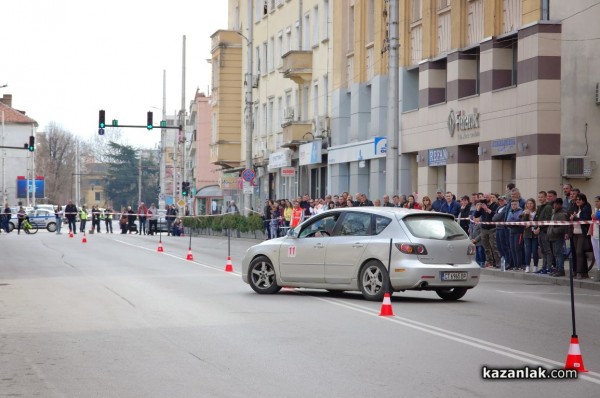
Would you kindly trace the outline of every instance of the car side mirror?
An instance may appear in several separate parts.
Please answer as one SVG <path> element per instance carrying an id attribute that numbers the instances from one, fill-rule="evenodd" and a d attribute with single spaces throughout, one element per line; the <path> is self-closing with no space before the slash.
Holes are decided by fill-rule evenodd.
<path id="1" fill-rule="evenodd" d="M 290 228 L 288 231 L 287 236 L 291 238 L 297 238 L 297 236 L 294 228 Z"/>

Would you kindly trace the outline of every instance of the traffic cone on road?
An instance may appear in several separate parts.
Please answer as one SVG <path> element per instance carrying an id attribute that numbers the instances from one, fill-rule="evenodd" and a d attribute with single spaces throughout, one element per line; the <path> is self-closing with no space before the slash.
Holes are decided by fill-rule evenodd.
<path id="1" fill-rule="evenodd" d="M 73 238 L 74 237 L 73 232 L 72 230 L 69 230 L 69 238 Z"/>
<path id="2" fill-rule="evenodd" d="M 394 316 L 393 310 L 392 310 L 390 294 L 389 293 L 385 293 L 384 297 L 379 316 Z"/>
<path id="3" fill-rule="evenodd" d="M 163 246 L 161 241 L 159 241 L 159 243 L 157 251 L 159 252 L 163 252 L 164 250 L 163 251 Z"/>
<path id="4" fill-rule="evenodd" d="M 191 248 L 191 246 L 188 250 L 188 251 L 187 255 L 186 260 L 190 260 L 191 261 L 193 260 L 193 256 Z"/>
<path id="5" fill-rule="evenodd" d="M 585 368 L 582 357 L 579 344 L 578 337 L 576 336 L 572 336 L 571 339 L 564 369 L 576 370 L 579 372 L 589 372 Z"/>
<path id="6" fill-rule="evenodd" d="M 231 258 L 232 257 L 228 256 L 225 268 L 225 272 L 233 272 L 233 267 L 232 263 Z"/>
<path id="7" fill-rule="evenodd" d="M 87 240 L 85 232 L 84 233 L 82 239 L 82 243 L 87 243 Z"/>

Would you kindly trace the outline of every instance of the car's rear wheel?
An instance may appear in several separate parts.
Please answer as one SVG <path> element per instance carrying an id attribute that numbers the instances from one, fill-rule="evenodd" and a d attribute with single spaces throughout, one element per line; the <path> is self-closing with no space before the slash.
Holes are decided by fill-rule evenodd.
<path id="1" fill-rule="evenodd" d="M 273 265 L 269 259 L 265 257 L 258 257 L 251 262 L 248 273 L 249 284 L 254 291 L 260 294 L 273 294 L 278 292 L 282 288 L 277 285 L 275 270 Z"/>
<path id="2" fill-rule="evenodd" d="M 16 228 L 14 224 L 11 222 L 9 222 L 9 232 L 11 232 Z"/>
<path id="3" fill-rule="evenodd" d="M 47 226 L 46 228 L 48 232 L 56 232 L 56 229 L 57 227 L 55 222 L 50 222 Z"/>
<path id="4" fill-rule="evenodd" d="M 383 298 L 385 293 L 389 291 L 389 276 L 386 268 L 378 261 L 372 260 L 365 264 L 360 271 L 359 280 L 359 288 L 364 298 L 371 301 L 381 301 Z"/>
<path id="5" fill-rule="evenodd" d="M 436 292 L 438 296 L 444 300 L 449 301 L 454 301 L 458 300 L 463 297 L 466 293 L 468 289 L 460 287 L 455 288 L 437 289 Z"/>

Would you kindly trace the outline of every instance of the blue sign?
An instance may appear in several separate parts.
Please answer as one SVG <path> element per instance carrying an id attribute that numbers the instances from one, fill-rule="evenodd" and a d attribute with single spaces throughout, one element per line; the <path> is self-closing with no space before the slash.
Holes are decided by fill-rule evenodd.
<path id="1" fill-rule="evenodd" d="M 377 157 L 383 155 L 385 155 L 387 151 L 387 138 L 385 137 L 375 137 L 374 140 L 374 155 Z"/>
<path id="2" fill-rule="evenodd" d="M 430 149 L 428 153 L 428 166 L 446 166 L 447 162 L 448 155 L 447 148 L 438 148 L 436 149 Z"/>
<path id="3" fill-rule="evenodd" d="M 30 195 L 33 190 L 32 180 L 17 179 L 17 198 L 27 198 L 27 187 L 29 184 L 29 189 Z M 35 198 L 43 199 L 45 196 L 45 180 L 35 180 Z"/>

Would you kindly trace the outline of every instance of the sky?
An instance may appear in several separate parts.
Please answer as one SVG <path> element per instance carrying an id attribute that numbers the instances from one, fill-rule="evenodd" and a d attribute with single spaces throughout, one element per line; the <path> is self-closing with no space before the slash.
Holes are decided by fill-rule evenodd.
<path id="1" fill-rule="evenodd" d="M 39 124 L 38 132 L 45 131 L 49 123 L 53 122 L 85 140 L 98 133 L 98 114 L 100 109 L 105 109 L 107 126 L 116 118 L 120 124 L 145 125 L 147 111 L 154 111 L 154 125 L 158 125 L 162 115 L 163 93 L 163 70 L 166 70 L 166 115 L 177 113 L 181 107 L 183 37 L 186 36 L 186 71 L 185 102 L 187 111 L 197 89 L 207 94 L 211 79 L 211 66 L 206 60 L 211 58 L 211 35 L 219 29 L 227 29 L 227 0 L 111 0 L 93 1 L 71 0 L 2 0 L 0 32 L 0 87 L 0 95 L 12 94 L 13 108 L 24 111 Z M 123 139 L 132 146 L 151 148 L 159 142 L 160 129 L 127 128 L 122 130 Z"/>

